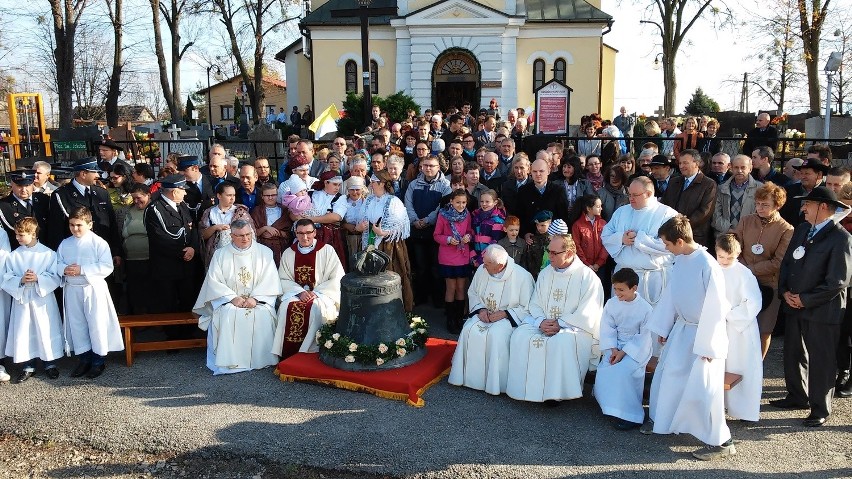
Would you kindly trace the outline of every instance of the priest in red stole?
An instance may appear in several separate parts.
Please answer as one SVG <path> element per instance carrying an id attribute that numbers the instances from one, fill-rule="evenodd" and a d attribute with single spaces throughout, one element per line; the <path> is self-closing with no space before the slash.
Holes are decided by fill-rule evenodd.
<path id="1" fill-rule="evenodd" d="M 341 291 L 340 286 L 344 271 L 335 249 L 316 240 L 316 227 L 309 219 L 301 219 L 296 222 L 295 233 L 298 241 L 282 253 L 279 275 L 283 292 L 282 301 L 278 311 L 278 324 L 273 344 L 273 353 L 281 356 L 282 360 L 298 352 L 317 352 L 316 334 L 321 325 L 336 320 L 339 312 Z"/>

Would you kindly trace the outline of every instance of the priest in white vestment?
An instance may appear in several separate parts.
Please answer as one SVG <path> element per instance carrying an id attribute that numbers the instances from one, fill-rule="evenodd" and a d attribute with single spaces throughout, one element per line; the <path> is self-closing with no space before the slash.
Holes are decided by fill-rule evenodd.
<path id="1" fill-rule="evenodd" d="M 511 339 L 507 394 L 515 399 L 537 402 L 578 398 L 582 396 L 584 379 L 592 364 L 596 365 L 599 358 L 598 340 L 603 301 L 603 288 L 597 275 L 576 257 L 576 247 L 570 235 L 553 235 L 548 247 L 550 265 L 540 272 L 529 307 L 530 314 L 514 332 Z"/>
<path id="2" fill-rule="evenodd" d="M 677 211 L 659 202 L 654 196 L 654 186 L 649 178 L 642 176 L 634 179 L 628 189 L 630 204 L 618 208 L 604 228 L 601 234 L 602 243 L 616 263 L 615 271 L 625 267 L 631 268 L 639 274 L 640 280 L 638 291 L 641 296 L 653 306 L 658 302 L 667 282 L 666 278 L 672 263 L 672 256 L 665 248 L 657 233 L 660 226 L 670 218 L 677 215 Z"/>
<path id="3" fill-rule="evenodd" d="M 703 461 L 736 453 L 725 418 L 724 399 L 724 375 L 728 344 L 725 319 L 730 308 L 726 295 L 724 275 L 719 265 L 705 249 L 694 242 L 688 219 L 681 214 L 661 226 L 660 234 L 669 249 L 676 257 L 669 282 L 648 323 L 650 331 L 658 335 L 665 344 L 652 381 L 649 406 L 650 422 L 642 427 L 642 433 L 650 433 L 649 429 L 658 434 L 685 433 L 691 434 L 708 446 L 692 454 Z"/>
<path id="4" fill-rule="evenodd" d="M 763 380 L 763 362 L 759 328 L 756 318 L 762 307 L 762 298 L 757 279 L 748 267 L 738 261 L 741 248 L 734 235 L 726 234 L 716 239 L 716 257 L 722 269 L 725 280 L 726 295 L 731 307 L 726 317 L 726 327 L 728 338 L 728 352 L 724 371 L 741 375 L 742 379 L 736 386 L 725 392 L 725 402 L 728 415 L 732 418 L 749 421 L 758 421 L 759 417 Z"/>
<path id="5" fill-rule="evenodd" d="M 528 307 L 534 288 L 534 282 L 530 273 L 515 263 L 502 246 L 493 244 L 486 248 L 483 254 L 483 264 L 477 270 L 468 291 L 470 317 L 462 328 L 452 362 L 452 367 L 448 380 L 450 384 L 468 387 L 495 395 L 506 392 L 509 367 L 509 355 L 510 339 L 515 328 L 529 316 Z"/>
<path id="6" fill-rule="evenodd" d="M 231 243 L 216 250 L 209 265 L 206 277 L 193 310 L 199 317 L 199 328 L 207 331 L 207 366 L 215 375 L 234 373 L 263 368 L 277 363 L 278 359 L 272 352 L 276 323 L 275 302 L 282 292 L 271 249 L 254 241 L 252 227 L 247 221 L 237 220 L 230 224 Z"/>
<path id="7" fill-rule="evenodd" d="M 339 312 L 341 291 L 340 284 L 345 271 L 333 247 L 320 243 L 316 239 L 316 229 L 313 222 L 307 219 L 301 219 L 296 222 L 295 231 L 297 242 L 283 252 L 279 269 L 279 276 L 283 294 L 281 304 L 278 311 L 278 323 L 272 348 L 272 352 L 284 359 L 297 352 L 317 352 L 316 334 L 322 325 L 336 320 Z"/>

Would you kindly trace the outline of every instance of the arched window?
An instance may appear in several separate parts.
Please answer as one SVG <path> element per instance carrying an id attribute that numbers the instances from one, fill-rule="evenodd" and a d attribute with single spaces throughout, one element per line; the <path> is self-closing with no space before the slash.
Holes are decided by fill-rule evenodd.
<path id="1" fill-rule="evenodd" d="M 541 59 L 536 59 L 533 63 L 533 92 L 542 86 L 543 86 L 544 82 L 545 70 L 545 62 Z"/>
<path id="2" fill-rule="evenodd" d="M 375 95 L 378 94 L 378 63 L 374 60 L 370 60 L 370 83 L 371 93 Z"/>
<path id="3" fill-rule="evenodd" d="M 353 60 L 348 60 L 345 64 L 345 88 L 347 93 L 351 92 L 357 94 L 358 90 L 358 72 L 357 63 Z"/>
<path id="4" fill-rule="evenodd" d="M 553 78 L 562 82 L 565 83 L 565 58 L 557 58 L 555 62 L 553 62 Z"/>
<path id="5" fill-rule="evenodd" d="M 559 58 L 555 60 L 553 72 L 554 72 L 554 79 L 566 84 L 566 62 L 564 58 Z"/>

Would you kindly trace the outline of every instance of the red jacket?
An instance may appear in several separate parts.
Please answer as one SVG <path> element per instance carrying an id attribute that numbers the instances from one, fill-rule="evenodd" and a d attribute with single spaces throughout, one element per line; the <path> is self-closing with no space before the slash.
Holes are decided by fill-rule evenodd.
<path id="1" fill-rule="evenodd" d="M 577 255 L 583 263 L 589 266 L 596 264 L 600 267 L 603 267 L 609 256 L 607 251 L 602 244 L 601 233 L 606 223 L 599 215 L 592 225 L 584 213 L 572 226 L 572 234 L 577 250 Z"/>

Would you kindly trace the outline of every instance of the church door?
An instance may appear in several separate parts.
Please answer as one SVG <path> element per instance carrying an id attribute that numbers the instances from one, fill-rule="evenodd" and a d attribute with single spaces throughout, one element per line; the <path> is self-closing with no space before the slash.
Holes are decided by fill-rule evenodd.
<path id="1" fill-rule="evenodd" d="M 481 93 L 480 86 L 481 74 L 478 62 L 469 51 L 457 49 L 452 49 L 444 52 L 436 60 L 433 70 L 433 93 L 431 106 L 446 112 L 449 107 L 461 108 L 463 102 L 470 101 L 472 106 L 472 111 L 476 112 L 480 107 L 480 99 Z"/>

